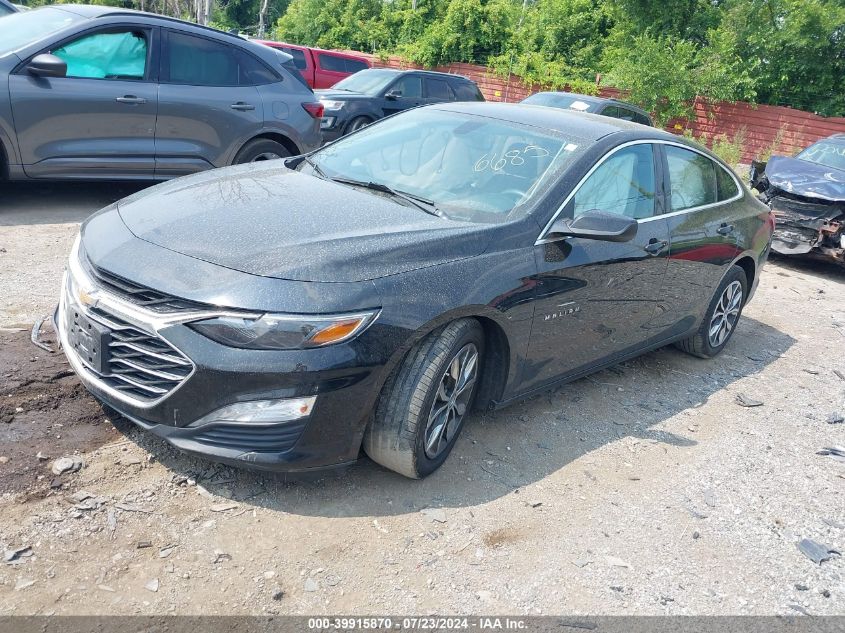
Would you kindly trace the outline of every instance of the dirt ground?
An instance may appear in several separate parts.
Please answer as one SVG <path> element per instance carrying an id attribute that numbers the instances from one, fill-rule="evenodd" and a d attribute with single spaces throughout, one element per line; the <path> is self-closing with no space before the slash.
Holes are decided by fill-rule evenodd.
<path id="1" fill-rule="evenodd" d="M 845 614 L 845 559 L 835 555 L 818 565 L 802 554 L 796 544 L 806 538 L 845 551 L 845 463 L 816 452 L 845 441 L 845 375 L 845 271 L 818 263 L 771 261 L 728 349 L 717 359 L 703 362 L 668 347 L 495 413 L 473 415 L 445 467 L 423 482 L 408 481 L 363 459 L 352 468 L 302 480 L 239 471 L 183 455 L 108 413 L 82 390 L 61 357 L 30 345 L 28 326 L 54 306 L 61 270 L 79 221 L 92 211 L 134 190 L 127 186 L 7 186 L 0 193 L 0 453 L 0 614 L 287 614 L 291 613 L 702 614 Z M 54 459 L 75 456 L 84 463 L 77 472 L 53 475 Z"/>

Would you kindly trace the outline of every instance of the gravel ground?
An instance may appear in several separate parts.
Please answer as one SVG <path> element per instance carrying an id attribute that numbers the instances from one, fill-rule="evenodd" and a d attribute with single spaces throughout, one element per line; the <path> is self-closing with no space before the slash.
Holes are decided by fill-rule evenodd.
<path id="1" fill-rule="evenodd" d="M 111 186 L 6 187 L 0 205 L 0 326 L 0 542 L 9 560 L 0 567 L 0 614 L 455 613 L 566 614 L 845 614 L 845 560 L 837 556 L 817 565 L 796 548 L 804 537 L 845 550 L 845 463 L 817 453 L 822 447 L 845 444 L 845 424 L 831 422 L 845 410 L 845 272 L 816 263 L 771 261 L 731 344 L 718 359 L 706 362 L 666 348 L 494 413 L 473 415 L 446 466 L 423 482 L 408 481 L 364 460 L 349 469 L 303 480 L 238 471 L 182 455 L 103 410 L 79 386 L 60 356 L 46 354 L 27 343 L 28 333 L 15 329 L 52 309 L 64 260 L 78 223 L 87 213 L 133 189 Z M 53 460 L 67 456 L 83 462 L 78 472 L 52 475 Z M 760 406 L 740 406 L 739 394 Z"/>

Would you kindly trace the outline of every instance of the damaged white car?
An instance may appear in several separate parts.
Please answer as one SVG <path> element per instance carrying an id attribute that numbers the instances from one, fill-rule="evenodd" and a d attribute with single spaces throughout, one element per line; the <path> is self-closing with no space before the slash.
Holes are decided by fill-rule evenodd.
<path id="1" fill-rule="evenodd" d="M 766 163 L 754 161 L 751 168 L 750 183 L 760 194 L 760 198 L 771 207 L 777 219 L 771 250 L 781 254 L 819 256 L 845 265 L 845 134 L 835 134 L 808 147 L 795 157 L 774 156 Z"/>

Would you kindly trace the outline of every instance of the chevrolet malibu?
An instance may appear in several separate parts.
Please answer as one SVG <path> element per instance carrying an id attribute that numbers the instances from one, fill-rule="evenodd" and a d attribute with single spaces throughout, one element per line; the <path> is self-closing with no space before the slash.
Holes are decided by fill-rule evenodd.
<path id="1" fill-rule="evenodd" d="M 298 471 L 344 465 L 357 459 L 362 448 L 373 460 L 408 477 L 421 478 L 438 469 L 453 448 L 472 408 L 498 407 L 670 343 L 705 359 L 723 351 L 756 287 L 769 250 L 774 221 L 768 208 L 754 198 L 724 163 L 703 148 L 653 128 L 600 116 L 521 105 L 470 103 L 429 106 L 386 119 L 305 156 L 202 173 L 150 188 L 100 211 L 85 222 L 72 251 L 55 320 L 68 361 L 91 392 L 134 423 L 187 452 L 258 469 Z"/>

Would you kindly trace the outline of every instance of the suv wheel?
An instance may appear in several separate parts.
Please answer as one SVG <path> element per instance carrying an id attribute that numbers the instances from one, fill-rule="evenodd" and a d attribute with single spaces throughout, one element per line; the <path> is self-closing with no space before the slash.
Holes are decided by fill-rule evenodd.
<path id="1" fill-rule="evenodd" d="M 678 348 L 688 353 L 704 358 L 712 358 L 722 351 L 732 336 L 738 322 L 744 305 L 748 287 L 745 271 L 740 266 L 732 266 L 719 285 L 710 303 L 698 331 L 691 337 L 675 344 Z"/>
<path id="2" fill-rule="evenodd" d="M 372 460 L 409 478 L 423 478 L 439 468 L 449 455 L 463 426 L 464 419 L 471 409 L 477 387 L 484 350 L 484 331 L 475 319 L 462 319 L 451 323 L 420 341 L 409 353 L 387 382 L 364 438 L 364 449 Z"/>
<path id="3" fill-rule="evenodd" d="M 347 133 L 351 133 L 359 130 L 371 124 L 372 122 L 369 118 L 364 116 L 360 116 L 353 119 L 349 124 L 347 128 Z"/>
<path id="4" fill-rule="evenodd" d="M 268 139 L 254 139 L 246 144 L 238 153 L 235 158 L 233 164 L 242 164 L 290 157 L 291 153 L 281 144 L 275 141 Z"/>

